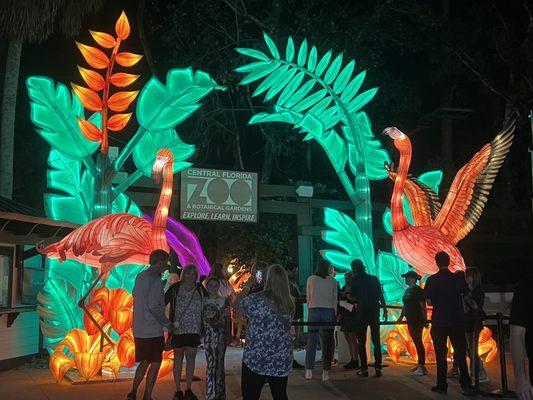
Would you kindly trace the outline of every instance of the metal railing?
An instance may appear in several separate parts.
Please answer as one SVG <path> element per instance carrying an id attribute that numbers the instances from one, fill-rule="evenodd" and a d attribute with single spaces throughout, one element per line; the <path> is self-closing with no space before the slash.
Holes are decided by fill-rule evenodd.
<path id="1" fill-rule="evenodd" d="M 503 321 L 508 321 L 510 316 L 505 316 L 500 312 L 493 315 L 488 315 L 483 318 L 484 321 L 491 320 L 496 320 L 496 334 L 499 354 L 500 370 L 501 388 L 491 392 L 485 392 L 480 389 L 479 372 L 478 359 L 479 361 L 478 346 L 479 336 L 473 335 L 473 340 L 471 344 L 474 353 L 471 361 L 474 380 L 474 389 L 478 394 L 482 396 L 502 398 L 515 398 L 516 394 L 508 388 L 508 384 L 506 358 L 505 341 L 503 329 Z M 327 322 L 293 321 L 292 326 L 338 326 L 342 324 L 338 321 Z M 407 325 L 406 321 L 380 321 L 380 326 L 401 325 Z M 401 309 L 401 306 L 387 306 L 388 309 Z M 431 319 L 426 322 L 431 323 Z"/>

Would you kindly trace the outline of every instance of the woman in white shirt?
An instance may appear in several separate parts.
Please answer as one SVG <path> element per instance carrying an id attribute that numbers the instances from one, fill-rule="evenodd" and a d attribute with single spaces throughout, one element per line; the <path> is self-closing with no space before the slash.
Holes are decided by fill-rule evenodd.
<path id="1" fill-rule="evenodd" d="M 338 291 L 338 286 L 337 281 L 328 274 L 329 264 L 324 260 L 320 260 L 314 274 L 307 279 L 307 293 L 308 321 L 313 322 L 332 323 L 332 325 L 320 326 L 309 326 L 308 333 L 308 341 L 306 349 L 305 366 L 306 370 L 305 379 L 312 379 L 312 371 L 315 365 L 316 351 L 320 331 L 320 333 L 323 355 L 322 354 L 323 366 L 322 380 L 325 381 L 329 380 L 329 372 L 333 358 L 334 323 L 336 318 L 336 314 Z"/>

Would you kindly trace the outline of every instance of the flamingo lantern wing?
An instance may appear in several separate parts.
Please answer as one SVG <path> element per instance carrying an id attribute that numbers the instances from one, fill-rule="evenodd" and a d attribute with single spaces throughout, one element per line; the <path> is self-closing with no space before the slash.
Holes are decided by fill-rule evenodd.
<path id="1" fill-rule="evenodd" d="M 43 249 L 42 252 L 51 258 L 58 258 L 63 261 L 67 259 L 73 259 L 85 263 L 99 269 L 103 264 L 110 266 L 135 261 L 132 259 L 147 258 L 151 250 L 150 242 L 152 227 L 148 222 L 134 215 L 122 213 L 117 213 L 96 219 L 78 228 L 60 241 L 52 244 Z"/>
<path id="2" fill-rule="evenodd" d="M 119 264 L 124 259 L 128 259 L 142 252 L 142 249 L 146 249 L 147 256 L 152 251 L 150 231 L 147 231 L 143 223 L 137 220 L 131 222 L 134 222 L 123 227 L 122 230 L 115 234 L 113 238 L 109 241 L 107 245 L 102 248 L 102 253 L 105 255 L 99 260 L 103 263 Z"/>
<path id="3" fill-rule="evenodd" d="M 512 143 L 515 126 L 514 121 L 502 131 L 489 143 L 476 153 L 468 163 L 461 168 L 455 177 L 442 208 L 432 226 L 438 229 L 455 244 L 469 233 L 478 221 L 480 217 L 497 174 Z"/>
<path id="4" fill-rule="evenodd" d="M 438 214 L 441 208 L 441 204 L 437 194 L 429 187 L 410 175 L 409 175 L 406 180 L 403 192 L 406 197 L 410 207 L 415 226 L 430 226 Z M 387 164 L 386 167 L 389 177 L 393 182 L 396 178 L 397 173 L 391 170 Z"/>

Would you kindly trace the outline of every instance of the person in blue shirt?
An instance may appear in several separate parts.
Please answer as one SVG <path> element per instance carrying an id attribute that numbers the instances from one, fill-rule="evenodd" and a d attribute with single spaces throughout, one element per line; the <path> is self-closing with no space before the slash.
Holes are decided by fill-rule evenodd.
<path id="1" fill-rule="evenodd" d="M 241 303 L 248 321 L 242 365 L 241 388 L 243 400 L 259 400 L 263 386 L 268 381 L 273 400 L 287 400 L 287 383 L 293 359 L 292 347 L 291 324 L 295 309 L 294 301 L 290 293 L 288 277 L 284 269 L 279 265 L 271 265 L 267 271 L 262 291 L 250 294 L 250 289 L 255 286 L 256 272 L 253 268 L 251 277 L 235 299 L 236 304 Z"/>

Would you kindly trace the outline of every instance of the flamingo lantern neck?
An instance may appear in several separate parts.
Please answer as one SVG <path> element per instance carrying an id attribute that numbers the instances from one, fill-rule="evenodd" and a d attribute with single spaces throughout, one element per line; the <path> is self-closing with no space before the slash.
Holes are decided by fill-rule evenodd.
<path id="1" fill-rule="evenodd" d="M 169 248 L 166 237 L 166 228 L 169 210 L 172 197 L 173 187 L 173 164 L 174 160 L 173 153 L 167 149 L 160 149 L 157 154 L 156 159 L 153 166 L 152 173 L 153 180 L 157 183 L 162 179 L 162 187 L 152 226 L 152 231 L 151 240 L 153 249 L 162 249 L 168 252 Z"/>
<path id="2" fill-rule="evenodd" d="M 406 182 L 411 159 L 411 155 L 412 149 L 410 139 L 404 134 L 399 131 L 401 135 L 394 139 L 394 144 L 400 153 L 400 159 L 398 168 L 394 183 L 391 205 L 392 221 L 393 231 L 397 232 L 405 229 L 410 225 L 406 217 L 403 206 L 403 195 Z"/>

